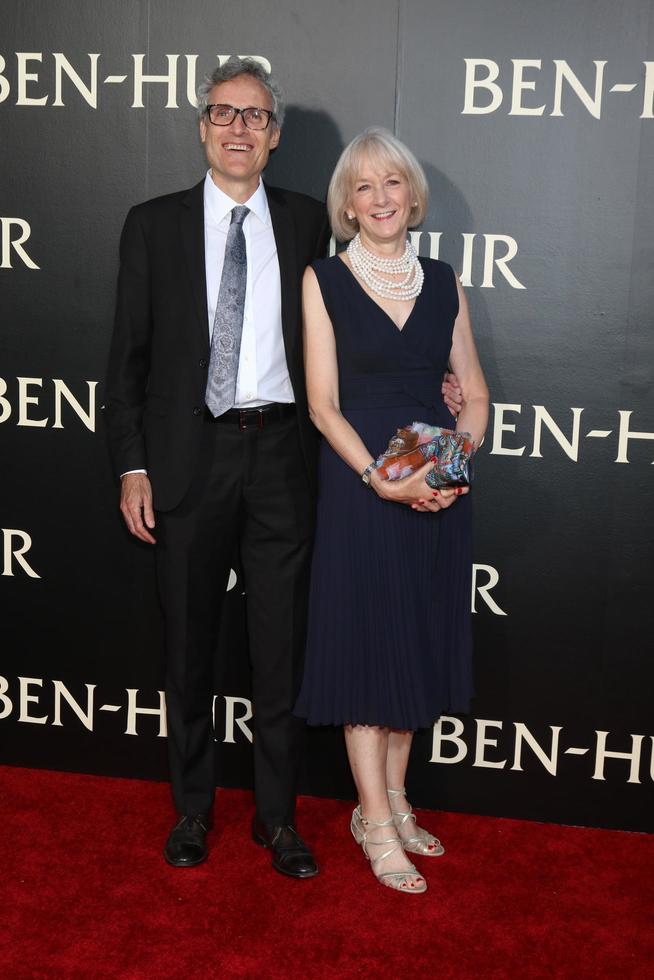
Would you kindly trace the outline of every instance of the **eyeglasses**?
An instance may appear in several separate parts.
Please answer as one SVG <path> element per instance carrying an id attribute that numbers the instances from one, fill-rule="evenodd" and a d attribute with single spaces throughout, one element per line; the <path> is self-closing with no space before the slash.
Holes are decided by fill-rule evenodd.
<path id="1" fill-rule="evenodd" d="M 227 104 L 211 104 L 206 106 L 206 113 L 211 123 L 217 126 L 228 126 L 233 123 L 237 115 L 240 115 L 245 126 L 251 130 L 265 130 L 275 115 L 272 111 L 256 107 L 237 108 Z"/>

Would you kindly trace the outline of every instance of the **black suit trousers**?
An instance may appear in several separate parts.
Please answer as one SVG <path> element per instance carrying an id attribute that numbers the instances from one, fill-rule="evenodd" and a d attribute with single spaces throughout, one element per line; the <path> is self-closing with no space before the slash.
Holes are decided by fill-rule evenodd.
<path id="1" fill-rule="evenodd" d="M 314 503 L 309 487 L 295 416 L 241 431 L 236 423 L 204 420 L 197 471 L 182 502 L 171 511 L 157 513 L 157 573 L 166 626 L 167 668 L 166 691 L 171 778 L 176 809 L 185 814 L 211 811 L 214 796 L 213 669 L 222 607 L 235 547 L 239 546 L 245 589 L 253 701 L 255 798 L 258 816 L 268 824 L 286 824 L 294 821 L 295 796 L 303 723 L 291 714 L 300 684 L 305 639 L 310 556 L 314 527 Z"/>

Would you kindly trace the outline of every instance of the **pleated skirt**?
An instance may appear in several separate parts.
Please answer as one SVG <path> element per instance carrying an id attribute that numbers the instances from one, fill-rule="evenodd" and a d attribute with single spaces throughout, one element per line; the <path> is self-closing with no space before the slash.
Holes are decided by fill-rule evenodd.
<path id="1" fill-rule="evenodd" d="M 294 712 L 312 725 L 356 724 L 387 727 L 403 731 L 429 727 L 445 712 L 467 711 L 473 691 L 471 660 L 471 496 L 461 496 L 448 510 L 434 514 L 414 512 L 409 506 L 383 501 L 346 465 L 323 439 L 321 450 L 317 529 L 312 567 L 307 645 L 303 682 Z M 423 408 L 414 406 L 354 409 L 343 412 L 373 454 L 383 451 L 398 426 L 415 421 L 444 424 Z"/>

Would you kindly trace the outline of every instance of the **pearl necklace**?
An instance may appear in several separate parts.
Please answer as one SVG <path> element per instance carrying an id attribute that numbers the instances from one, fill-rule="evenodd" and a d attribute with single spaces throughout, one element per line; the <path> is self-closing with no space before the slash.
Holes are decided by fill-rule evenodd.
<path id="1" fill-rule="evenodd" d="M 420 294 L 424 280 L 424 272 L 418 260 L 417 254 L 411 243 L 407 238 L 404 254 L 399 258 L 382 258 L 372 253 L 362 245 L 359 232 L 347 246 L 347 254 L 353 271 L 359 276 L 369 289 L 383 298 L 389 299 L 406 300 L 414 299 Z M 387 276 L 401 274 L 405 277 L 398 281 L 390 280 Z"/>

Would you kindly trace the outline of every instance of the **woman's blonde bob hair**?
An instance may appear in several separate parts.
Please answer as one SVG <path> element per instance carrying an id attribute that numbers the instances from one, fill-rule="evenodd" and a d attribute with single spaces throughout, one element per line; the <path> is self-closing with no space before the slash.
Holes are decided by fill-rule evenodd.
<path id="1" fill-rule="evenodd" d="M 347 218 L 347 211 L 363 159 L 367 159 L 373 167 L 381 167 L 401 174 L 407 179 L 412 197 L 415 202 L 410 215 L 410 228 L 419 225 L 425 217 L 428 201 L 428 185 L 423 169 L 411 150 L 389 131 L 381 127 L 374 126 L 368 128 L 353 139 L 343 151 L 337 163 L 328 188 L 327 205 L 332 230 L 338 241 L 350 241 L 358 232 L 358 222 Z"/>

